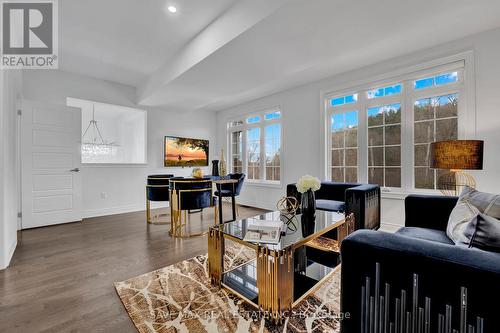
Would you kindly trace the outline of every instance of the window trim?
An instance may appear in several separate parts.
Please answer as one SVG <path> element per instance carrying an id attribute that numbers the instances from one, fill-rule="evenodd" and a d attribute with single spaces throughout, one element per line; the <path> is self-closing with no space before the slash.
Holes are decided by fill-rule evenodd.
<path id="1" fill-rule="evenodd" d="M 228 170 L 233 170 L 232 159 L 232 151 L 231 136 L 232 132 L 242 131 L 242 172 L 248 175 L 247 154 L 246 146 L 247 142 L 246 134 L 249 129 L 258 127 L 260 130 L 260 158 L 261 162 L 260 167 L 260 172 L 265 178 L 265 128 L 269 125 L 279 123 L 280 125 L 280 149 L 281 153 L 280 158 L 280 180 L 278 181 L 263 179 L 245 179 L 245 183 L 258 186 L 264 186 L 281 188 L 283 183 L 284 171 L 283 160 L 284 152 L 283 118 L 284 116 L 282 105 L 278 105 L 257 111 L 226 119 L 227 133 L 226 137 L 227 141 L 226 147 L 226 151 Z M 265 119 L 265 115 L 278 111 L 280 112 L 280 117 L 277 119 Z M 259 122 L 248 124 L 246 119 L 254 116 L 259 116 L 262 118 Z M 241 125 L 230 127 L 229 123 L 243 119 L 243 124 Z"/>
<path id="2" fill-rule="evenodd" d="M 320 96 L 320 119 L 322 128 L 321 135 L 321 165 L 323 177 L 329 177 L 331 157 L 329 150 L 331 110 L 335 108 L 338 113 L 355 110 L 359 111 L 359 128 L 367 129 L 366 108 L 365 101 L 374 102 L 379 105 L 392 104 L 391 98 L 395 96 L 400 98 L 402 110 L 402 122 L 401 145 L 402 149 L 401 162 L 401 188 L 382 188 L 383 193 L 392 192 L 391 196 L 405 195 L 411 193 L 441 193 L 437 190 L 419 189 L 414 189 L 414 173 L 413 169 L 414 155 L 413 149 L 406 149 L 406 147 L 413 147 L 413 112 L 407 112 L 403 110 L 413 110 L 413 105 L 416 99 L 425 98 L 424 95 L 435 96 L 443 94 L 457 92 L 461 97 L 458 113 L 458 138 L 474 138 L 476 134 L 475 85 L 474 52 L 470 50 L 465 52 L 396 70 L 380 75 L 367 78 L 321 91 Z M 414 90 L 413 86 L 407 87 L 409 81 L 413 84 L 413 80 L 449 71 L 457 71 L 461 71 L 459 83 L 452 83 L 427 89 Z M 358 182 L 367 183 L 368 173 L 363 168 L 368 166 L 367 142 L 368 138 L 365 130 L 359 130 L 358 138 Z M 371 89 L 393 85 L 399 83 L 403 83 L 401 94 L 387 96 L 371 99 L 367 99 L 366 92 Z M 358 102 L 335 107 L 328 104 L 331 98 L 354 94 L 358 92 Z M 459 86 L 460 90 L 449 91 Z M 408 164 L 412 167 L 404 167 Z"/>

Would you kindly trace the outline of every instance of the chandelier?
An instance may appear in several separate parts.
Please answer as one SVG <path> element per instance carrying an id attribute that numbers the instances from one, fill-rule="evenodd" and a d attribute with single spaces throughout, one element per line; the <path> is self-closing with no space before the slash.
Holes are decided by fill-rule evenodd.
<path id="1" fill-rule="evenodd" d="M 111 156 L 116 154 L 116 149 L 119 145 L 113 142 L 109 142 L 105 141 L 98 126 L 98 124 L 95 118 L 95 106 L 93 103 L 92 117 L 82 137 L 82 156 L 88 159 L 90 159 L 101 156 Z"/>

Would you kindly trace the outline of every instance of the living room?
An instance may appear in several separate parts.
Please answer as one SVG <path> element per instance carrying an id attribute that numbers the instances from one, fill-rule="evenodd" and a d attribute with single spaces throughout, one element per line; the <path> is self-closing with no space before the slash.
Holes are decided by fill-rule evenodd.
<path id="1" fill-rule="evenodd" d="M 2 24 L 0 187 L 0 332 L 76 331 L 147 332 L 233 331 L 418 332 L 498 332 L 497 305 L 486 302 L 484 293 L 499 297 L 499 216 L 500 118 L 495 114 L 500 101 L 500 4 L 495 1 L 348 1 L 277 1 L 219 0 L 208 3 L 199 0 L 139 2 L 111 0 L 89 2 L 40 0 L 35 3 L 50 4 L 52 61 L 28 67 L 22 51 L 23 39 L 11 31 L 22 10 L 47 19 L 44 7 L 31 8 L 28 1 L 2 1 L 2 11 L 9 24 Z M 280 221 L 279 245 L 244 240 L 250 221 L 270 228 Z M 47 45 L 39 17 L 26 30 L 34 41 Z M 47 59 L 39 47 L 25 52 Z M 273 275 L 262 266 L 264 259 L 275 267 Z"/>

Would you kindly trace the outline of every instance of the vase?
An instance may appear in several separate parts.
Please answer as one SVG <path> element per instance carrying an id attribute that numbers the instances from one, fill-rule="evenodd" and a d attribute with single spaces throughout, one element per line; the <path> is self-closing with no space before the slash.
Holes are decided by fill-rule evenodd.
<path id="1" fill-rule="evenodd" d="M 301 202 L 301 220 L 302 232 L 304 238 L 314 233 L 315 225 L 315 216 L 316 208 L 315 195 L 312 189 L 302 193 Z"/>
<path id="2" fill-rule="evenodd" d="M 219 176 L 219 160 L 212 160 L 212 176 L 216 177 Z"/>
<path id="3" fill-rule="evenodd" d="M 224 155 L 224 151 L 222 148 L 221 152 L 220 165 L 220 169 L 219 173 L 221 177 L 225 177 L 227 173 L 226 167 L 226 163 Z"/>

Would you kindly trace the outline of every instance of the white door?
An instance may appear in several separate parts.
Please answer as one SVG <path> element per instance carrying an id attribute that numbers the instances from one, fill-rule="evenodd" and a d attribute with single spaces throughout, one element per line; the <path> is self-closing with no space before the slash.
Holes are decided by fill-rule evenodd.
<path id="1" fill-rule="evenodd" d="M 81 109 L 46 103 L 23 100 L 22 104 L 21 127 L 22 205 L 22 229 L 76 221 L 81 221 L 81 177 L 79 172 L 80 162 L 81 120 Z"/>

